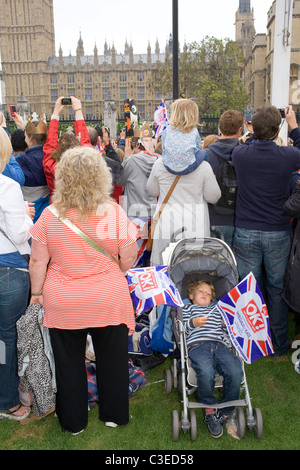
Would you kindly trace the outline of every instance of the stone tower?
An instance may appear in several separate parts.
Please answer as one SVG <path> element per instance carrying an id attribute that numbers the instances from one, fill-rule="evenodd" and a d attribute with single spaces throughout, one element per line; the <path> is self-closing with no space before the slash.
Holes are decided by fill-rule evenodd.
<path id="1" fill-rule="evenodd" d="M 239 7 L 236 14 L 236 20 L 235 24 L 236 28 L 236 32 L 235 37 L 236 41 L 242 41 L 245 34 L 245 32 L 243 33 L 246 24 L 252 23 L 254 29 L 254 12 L 252 8 L 251 10 L 251 0 L 239 0 Z"/>
<path id="2" fill-rule="evenodd" d="M 0 49 L 2 70 L 0 78 L 5 85 L 5 92 L 2 98 L 5 105 L 15 104 L 19 96 L 23 94 L 31 104 L 32 110 L 41 113 L 44 105 L 48 99 L 45 95 L 47 88 L 44 83 L 43 72 L 46 68 L 48 58 L 55 55 L 54 17 L 53 12 L 53 0 L 0 0 Z"/>
<path id="3" fill-rule="evenodd" d="M 235 40 L 239 42 L 243 48 L 244 54 L 246 60 L 251 54 L 252 48 L 252 44 L 255 36 L 254 17 L 254 11 L 251 7 L 251 0 L 239 0 L 239 8 L 236 14 L 236 20 L 235 24 L 236 28 Z"/>

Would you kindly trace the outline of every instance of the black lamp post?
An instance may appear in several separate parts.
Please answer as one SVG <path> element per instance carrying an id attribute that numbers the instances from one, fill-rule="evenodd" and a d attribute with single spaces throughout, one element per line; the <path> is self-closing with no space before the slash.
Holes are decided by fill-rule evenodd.
<path id="1" fill-rule="evenodd" d="M 179 47 L 178 24 L 178 0 L 173 0 L 173 99 L 175 100 L 179 98 L 179 64 L 178 57 Z"/>

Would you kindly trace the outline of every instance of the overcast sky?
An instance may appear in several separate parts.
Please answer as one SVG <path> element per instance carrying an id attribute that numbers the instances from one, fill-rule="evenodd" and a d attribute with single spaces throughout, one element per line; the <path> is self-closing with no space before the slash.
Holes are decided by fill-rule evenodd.
<path id="1" fill-rule="evenodd" d="M 144 2 L 133 0 L 54 0 L 55 35 L 56 39 L 56 55 L 61 44 L 64 55 L 75 54 L 80 32 L 83 40 L 85 55 L 92 55 L 96 42 L 98 49 L 98 53 L 103 54 L 105 39 L 110 46 L 114 44 L 117 52 L 124 52 L 125 39 L 133 45 L 134 53 L 145 53 L 149 41 L 153 51 L 158 37 L 162 53 L 172 30 L 172 0 L 165 0 Z M 235 15 L 239 5 L 239 0 L 178 0 L 179 10 L 179 38 L 181 47 L 186 42 L 200 41 L 206 36 L 214 36 L 220 39 L 226 38 L 235 39 Z M 254 9 L 256 33 L 265 33 L 267 24 L 267 13 L 274 0 L 251 0 L 251 5 Z"/>

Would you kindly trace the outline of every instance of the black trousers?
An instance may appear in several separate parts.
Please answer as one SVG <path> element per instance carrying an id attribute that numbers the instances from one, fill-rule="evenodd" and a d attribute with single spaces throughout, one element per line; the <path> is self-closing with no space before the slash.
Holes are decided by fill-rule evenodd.
<path id="1" fill-rule="evenodd" d="M 128 330 L 126 324 L 115 326 L 109 326 L 101 328 L 92 328 L 81 330 L 68 330 L 50 329 L 50 334 L 54 357 L 56 370 L 57 392 L 56 411 L 61 425 L 64 430 L 72 432 L 78 432 L 86 427 L 88 422 L 88 391 L 85 356 L 87 333 L 91 334 L 96 360 L 96 374 L 99 399 L 99 419 L 106 422 L 111 421 L 119 425 L 127 424 L 129 420 L 129 402 L 128 398 L 129 380 L 128 355 Z"/>

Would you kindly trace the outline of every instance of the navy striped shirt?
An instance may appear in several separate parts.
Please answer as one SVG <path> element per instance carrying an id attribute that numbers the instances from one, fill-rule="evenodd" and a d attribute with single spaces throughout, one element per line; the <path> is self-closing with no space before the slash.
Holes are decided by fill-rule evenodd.
<path id="1" fill-rule="evenodd" d="M 200 342 L 207 341 L 220 342 L 226 345 L 226 341 L 224 337 L 224 330 L 222 317 L 217 307 L 217 302 L 213 302 L 208 306 L 203 307 L 203 306 L 192 304 L 191 303 L 184 306 L 182 310 L 184 326 L 186 334 L 186 340 L 188 348 L 190 348 Z M 208 316 L 207 322 L 201 327 L 195 327 L 192 319 L 202 316 Z"/>

